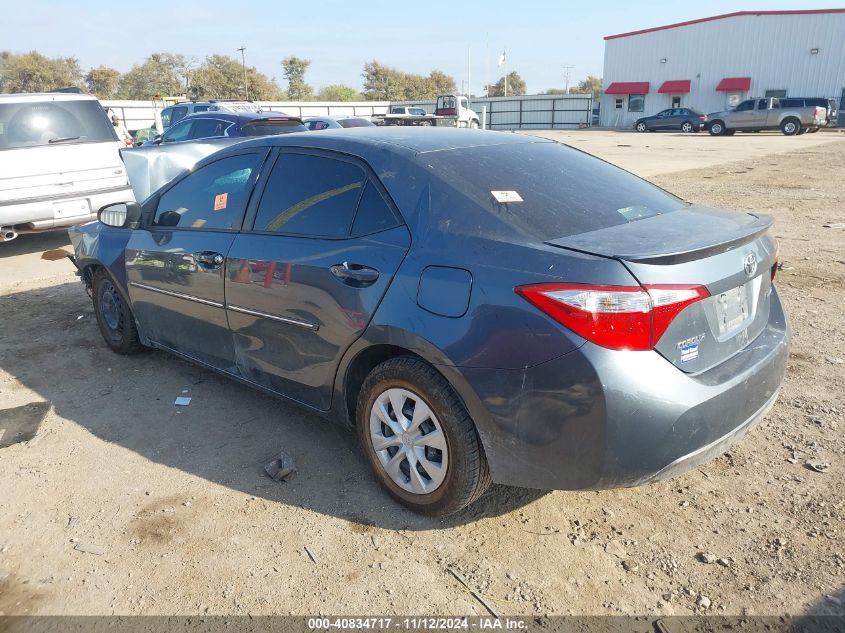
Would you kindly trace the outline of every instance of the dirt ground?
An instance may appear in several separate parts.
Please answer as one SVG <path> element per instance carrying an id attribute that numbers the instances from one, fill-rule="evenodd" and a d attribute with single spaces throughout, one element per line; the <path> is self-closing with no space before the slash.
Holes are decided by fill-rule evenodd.
<path id="1" fill-rule="evenodd" d="M 63 233 L 25 237 L 0 247 L 0 403 L 4 409 L 46 400 L 53 406 L 34 439 L 0 449 L 0 614 L 486 614 L 484 607 L 446 570 L 452 566 L 503 615 L 584 614 L 791 614 L 845 611 L 845 438 L 845 298 L 845 229 L 823 226 L 845 222 L 845 139 L 828 134 L 821 143 L 800 147 L 779 136 L 770 147 L 782 153 L 758 152 L 748 160 L 657 176 L 657 183 L 693 202 L 763 211 L 775 215 L 783 265 L 777 279 L 795 331 L 792 354 L 781 398 L 764 422 L 730 453 L 678 479 L 636 489 L 583 493 L 530 491 L 497 486 L 461 516 L 444 521 L 420 518 L 394 504 L 375 484 L 351 434 L 290 406 L 157 351 L 126 359 L 109 352 L 101 340 L 89 300 L 67 261 L 41 262 L 40 252 L 67 243 Z M 275 483 L 263 474 L 262 465 L 282 449 L 294 457 L 300 470 L 290 482 Z M 683 137 L 651 135 L 649 142 L 683 146 Z M 189 407 L 174 407 L 175 397 L 191 395 Z M 830 465 L 817 473 L 806 463 Z M 740 136 L 726 140 L 743 147 Z"/>

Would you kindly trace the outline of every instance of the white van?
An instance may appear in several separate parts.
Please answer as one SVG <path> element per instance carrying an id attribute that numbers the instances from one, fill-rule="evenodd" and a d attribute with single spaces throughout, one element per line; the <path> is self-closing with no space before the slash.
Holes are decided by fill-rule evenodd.
<path id="1" fill-rule="evenodd" d="M 95 219 L 98 209 L 110 203 L 135 201 L 119 151 L 121 146 L 111 122 L 95 97 L 81 94 L 51 93 L 0 95 L 0 240 L 7 241 L 16 238 L 19 230 L 41 230 L 68 226 Z"/>

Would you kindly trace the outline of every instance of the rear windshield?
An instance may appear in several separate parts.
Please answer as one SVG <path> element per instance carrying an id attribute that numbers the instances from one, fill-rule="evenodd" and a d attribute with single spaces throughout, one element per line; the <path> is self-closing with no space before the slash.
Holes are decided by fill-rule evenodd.
<path id="1" fill-rule="evenodd" d="M 350 118 L 348 119 L 341 119 L 337 121 L 341 126 L 345 128 L 362 127 L 371 127 L 375 125 L 369 121 L 365 119 L 359 118 Z"/>
<path id="2" fill-rule="evenodd" d="M 0 150 L 73 143 L 83 143 L 116 141 L 117 137 L 112 124 L 98 102 L 93 100 L 81 100 L 79 101 L 55 101 L 31 103 L 14 103 L 0 104 Z"/>
<path id="3" fill-rule="evenodd" d="M 272 135 L 303 131 L 307 131 L 306 126 L 297 121 L 287 120 L 280 120 L 276 121 L 270 120 L 262 120 L 242 125 L 241 129 L 244 135 L 249 136 L 257 136 Z"/>
<path id="4" fill-rule="evenodd" d="M 446 187 L 432 183 L 432 207 L 441 218 L 432 219 L 449 231 L 512 238 L 515 232 L 530 241 L 546 241 L 605 228 L 677 210 L 686 206 L 682 200 L 631 174 L 591 156 L 557 143 L 542 142 L 466 148 L 422 154 L 420 158 Z"/>

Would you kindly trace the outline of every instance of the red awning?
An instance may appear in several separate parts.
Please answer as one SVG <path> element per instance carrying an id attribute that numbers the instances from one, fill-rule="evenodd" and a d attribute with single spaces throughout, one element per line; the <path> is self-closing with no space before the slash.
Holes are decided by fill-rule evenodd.
<path id="1" fill-rule="evenodd" d="M 745 92 L 750 89 L 751 81 L 751 77 L 735 77 L 731 78 L 725 78 L 720 81 L 716 88 L 716 91 L 731 92 Z"/>
<path id="2" fill-rule="evenodd" d="M 691 80 L 670 80 L 664 82 L 659 89 L 657 93 L 672 94 L 688 94 L 691 90 Z"/>
<path id="3" fill-rule="evenodd" d="M 619 94 L 623 95 L 636 94 L 649 94 L 650 85 L 649 82 L 612 82 L 605 91 L 605 94 Z"/>

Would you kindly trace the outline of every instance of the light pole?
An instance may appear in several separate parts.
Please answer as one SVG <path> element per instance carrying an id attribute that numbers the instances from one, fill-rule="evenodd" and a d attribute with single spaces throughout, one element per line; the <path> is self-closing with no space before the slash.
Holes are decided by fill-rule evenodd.
<path id="1" fill-rule="evenodd" d="M 244 86 L 245 98 L 248 102 L 249 98 L 246 67 L 245 66 L 245 57 L 244 55 L 245 47 L 241 46 L 237 51 L 241 53 L 244 78 Z"/>
<path id="2" fill-rule="evenodd" d="M 565 93 L 569 95 L 569 89 L 570 71 L 575 67 L 571 65 L 563 65 L 564 72 L 565 84 Z"/>

